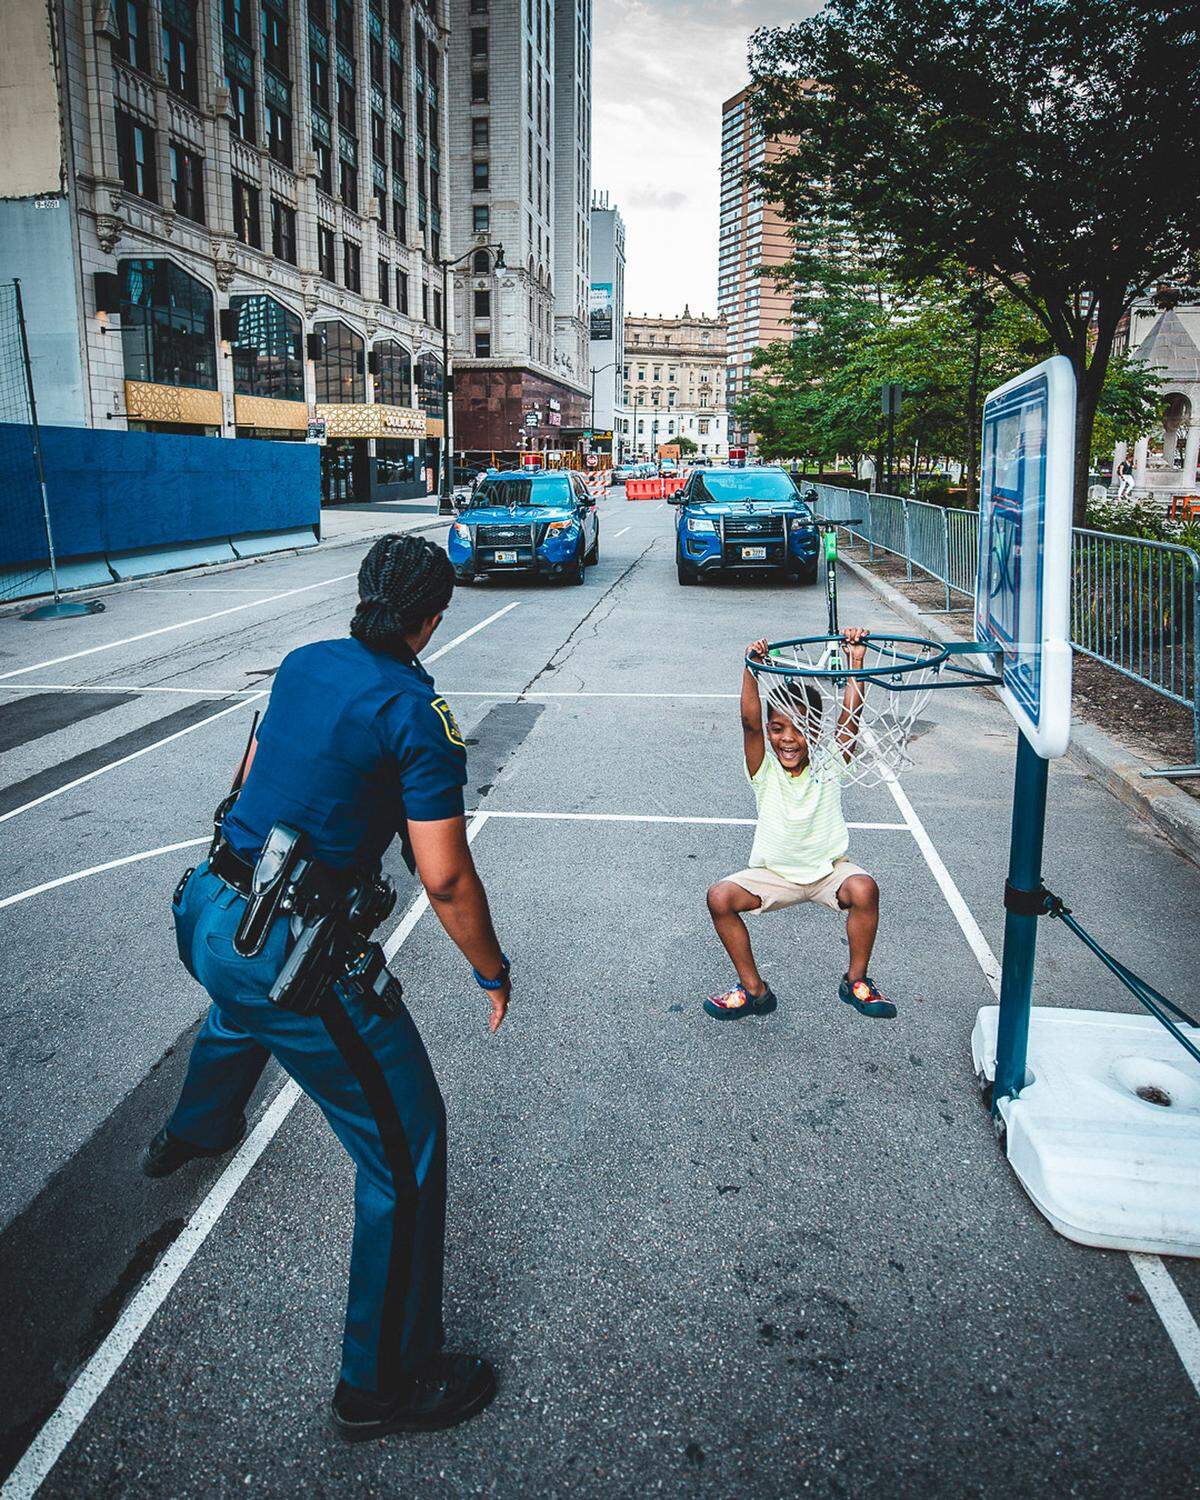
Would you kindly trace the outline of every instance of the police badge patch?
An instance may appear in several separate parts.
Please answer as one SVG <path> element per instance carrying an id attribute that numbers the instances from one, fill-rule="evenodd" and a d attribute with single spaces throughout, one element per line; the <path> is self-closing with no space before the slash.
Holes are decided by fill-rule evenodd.
<path id="1" fill-rule="evenodd" d="M 432 700 L 431 705 L 441 719 L 447 738 L 455 745 L 465 749 L 465 742 L 452 710 L 444 698 L 439 698 Z"/>

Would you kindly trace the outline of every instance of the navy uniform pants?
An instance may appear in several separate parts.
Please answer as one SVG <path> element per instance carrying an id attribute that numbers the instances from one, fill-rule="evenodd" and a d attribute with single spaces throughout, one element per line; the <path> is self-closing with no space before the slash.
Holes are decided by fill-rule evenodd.
<path id="1" fill-rule="evenodd" d="M 446 1164 L 444 1104 L 422 1041 L 407 1011 L 388 1019 L 329 994 L 315 1015 L 299 1015 L 272 1005 L 267 996 L 287 954 L 288 920 L 278 918 L 261 953 L 250 960 L 237 955 L 231 943 L 244 908 L 244 899 L 202 865 L 190 877 L 174 909 L 180 957 L 214 1001 L 194 1044 L 180 1100 L 167 1128 L 181 1141 L 222 1149 L 235 1139 L 250 1096 L 271 1054 L 319 1107 L 356 1166 L 355 1217 L 341 1378 L 363 1391 L 388 1393 L 404 1374 L 441 1347 Z"/>

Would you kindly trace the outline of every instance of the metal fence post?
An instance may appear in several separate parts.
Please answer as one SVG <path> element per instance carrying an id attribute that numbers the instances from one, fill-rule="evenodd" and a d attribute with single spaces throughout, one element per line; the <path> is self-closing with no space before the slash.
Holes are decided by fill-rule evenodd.
<path id="1" fill-rule="evenodd" d="M 910 522 L 909 505 L 907 500 L 901 499 L 904 533 L 904 550 L 906 570 L 906 581 L 912 582 L 912 548 Z"/>
<path id="2" fill-rule="evenodd" d="M 942 573 L 945 591 L 945 608 L 948 614 L 951 608 L 950 568 L 949 511 L 942 507 L 941 512 L 941 521 L 943 548 L 943 568 Z"/>

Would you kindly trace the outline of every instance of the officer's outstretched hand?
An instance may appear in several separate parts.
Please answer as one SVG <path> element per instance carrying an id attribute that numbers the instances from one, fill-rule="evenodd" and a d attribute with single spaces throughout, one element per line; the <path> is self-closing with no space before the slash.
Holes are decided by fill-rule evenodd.
<path id="1" fill-rule="evenodd" d="M 505 1018 L 511 995 L 511 981 L 507 976 L 501 989 L 487 992 L 490 1003 L 489 1029 L 493 1034 L 498 1030 Z"/>

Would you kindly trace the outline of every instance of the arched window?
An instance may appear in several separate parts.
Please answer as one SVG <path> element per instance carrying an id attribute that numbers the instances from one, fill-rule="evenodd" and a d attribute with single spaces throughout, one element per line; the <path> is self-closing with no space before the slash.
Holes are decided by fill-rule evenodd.
<path id="1" fill-rule="evenodd" d="M 490 257 L 487 251 L 482 249 L 475 252 L 472 261 L 472 269 L 474 274 L 489 274 L 491 267 Z"/>
<path id="2" fill-rule="evenodd" d="M 217 389 L 213 304 L 212 294 L 206 285 L 167 259 L 133 259 L 119 261 L 122 327 L 121 333 L 125 378 L 132 380 L 211 390 Z"/>
<path id="3" fill-rule="evenodd" d="M 324 336 L 324 357 L 315 363 L 316 401 L 320 403 L 341 404 L 366 402 L 364 339 L 339 320 L 316 324 L 314 330 Z"/>
<path id="4" fill-rule="evenodd" d="M 410 352 L 402 345 L 395 341 L 389 340 L 376 343 L 372 351 L 378 358 L 378 372 L 375 378 L 375 399 L 378 404 L 412 407 L 412 365 Z"/>
<path id="5" fill-rule="evenodd" d="M 231 341 L 234 389 L 237 394 L 295 401 L 304 401 L 302 326 L 300 318 L 270 296 L 259 294 L 230 297 L 230 309 L 237 315 L 237 337 Z"/>
<path id="6" fill-rule="evenodd" d="M 418 403 L 422 411 L 428 416 L 439 418 L 444 417 L 444 385 L 441 361 L 430 352 L 420 355 L 416 363 L 416 380 Z"/>

